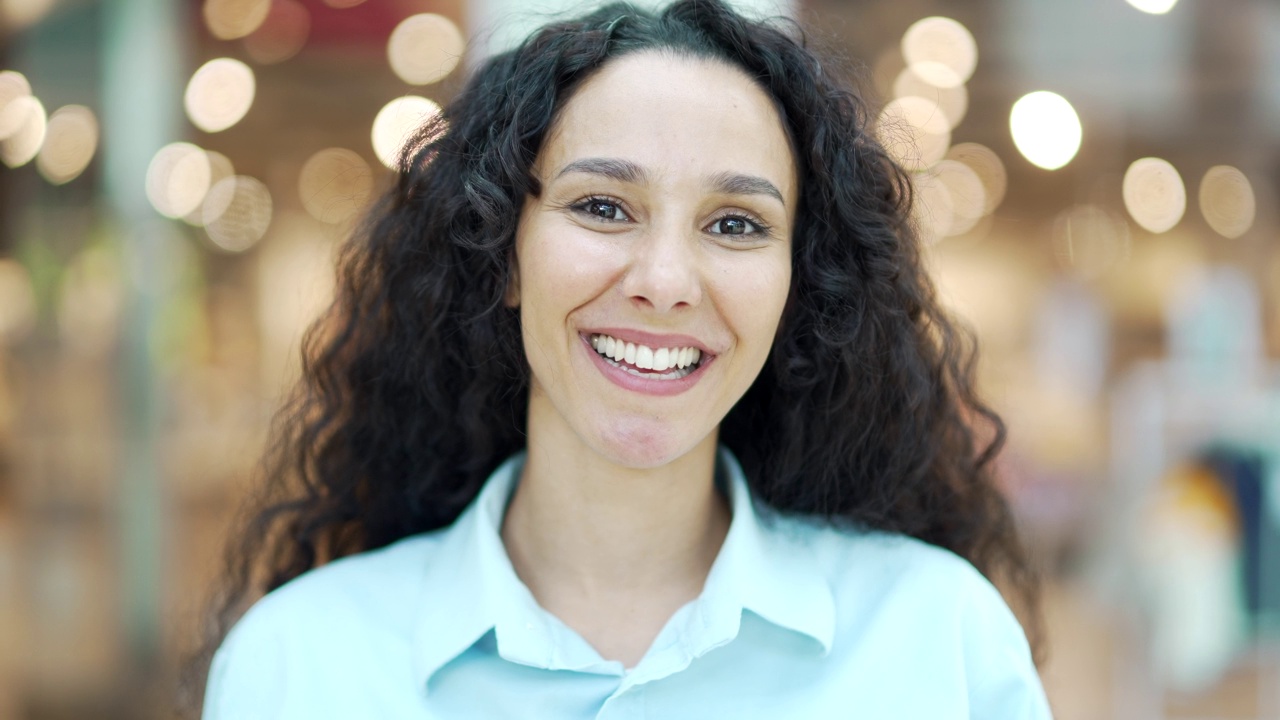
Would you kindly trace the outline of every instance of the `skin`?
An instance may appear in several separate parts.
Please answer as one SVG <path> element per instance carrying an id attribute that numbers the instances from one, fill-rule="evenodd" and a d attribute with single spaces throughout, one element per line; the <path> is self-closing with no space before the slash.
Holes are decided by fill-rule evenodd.
<path id="1" fill-rule="evenodd" d="M 528 421 L 528 460 L 502 526 L 503 540 L 517 573 L 541 605 L 583 636 L 603 657 L 635 666 L 674 611 L 698 596 L 730 524 L 727 504 L 713 486 L 718 425 L 760 372 L 771 347 L 789 290 L 798 178 L 787 137 L 771 99 L 740 70 L 718 62 L 647 51 L 613 61 L 584 83 L 557 119 L 534 166 L 543 192 L 525 201 L 516 238 L 516 277 L 508 301 L 520 308 L 524 346 L 532 371 Z M 581 338 L 592 329 L 615 328 L 691 336 L 714 355 L 693 387 L 676 395 L 658 396 L 624 388 L 608 379 Z M 629 168 L 630 177 L 618 177 L 617 167 Z"/>

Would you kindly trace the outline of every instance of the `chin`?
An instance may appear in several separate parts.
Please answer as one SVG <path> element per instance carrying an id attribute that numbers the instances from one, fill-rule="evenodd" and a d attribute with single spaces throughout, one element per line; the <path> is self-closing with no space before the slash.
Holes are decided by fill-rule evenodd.
<path id="1" fill-rule="evenodd" d="M 688 435 L 679 432 L 668 423 L 660 423 L 652 418 L 621 423 L 605 429 L 598 434 L 597 452 L 617 465 L 633 469 L 650 469 L 664 466 L 682 457 L 696 447 L 703 438 L 691 443 Z"/>

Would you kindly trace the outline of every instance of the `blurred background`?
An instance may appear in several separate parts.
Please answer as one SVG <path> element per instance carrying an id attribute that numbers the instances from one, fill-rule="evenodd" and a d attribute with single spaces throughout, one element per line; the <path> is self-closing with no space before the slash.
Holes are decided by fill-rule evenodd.
<path id="1" fill-rule="evenodd" d="M 794 16 L 813 29 L 816 42 L 862 67 L 881 137 L 918 177 L 918 219 L 941 294 L 981 338 L 981 387 L 1011 428 L 999 475 L 1047 577 L 1048 660 L 1042 673 L 1058 719 L 1280 719 L 1280 249 L 1275 202 L 1280 173 L 1280 3 L 1270 0 L 807 0 L 748 2 L 739 5 Z M 190 644 L 236 504 L 245 491 L 274 408 L 296 373 L 300 332 L 330 296 L 332 254 L 370 198 L 393 180 L 388 165 L 407 131 L 454 94 L 469 65 L 570 3 L 479 0 L 0 0 L 0 719 L 168 717 L 177 659 Z"/>

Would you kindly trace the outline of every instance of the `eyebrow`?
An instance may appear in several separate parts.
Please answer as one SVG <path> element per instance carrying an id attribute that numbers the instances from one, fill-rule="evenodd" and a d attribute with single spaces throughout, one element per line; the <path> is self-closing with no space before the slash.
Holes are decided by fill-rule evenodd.
<path id="1" fill-rule="evenodd" d="M 612 158 L 583 158 L 568 163 L 557 174 L 557 178 L 572 173 L 584 173 L 598 175 L 621 182 L 632 184 L 647 184 L 648 174 L 643 167 L 631 161 Z M 774 198 L 785 207 L 786 203 L 779 189 L 770 181 L 762 177 L 728 172 L 715 174 L 710 178 L 713 188 L 719 193 L 731 195 L 762 195 Z"/>

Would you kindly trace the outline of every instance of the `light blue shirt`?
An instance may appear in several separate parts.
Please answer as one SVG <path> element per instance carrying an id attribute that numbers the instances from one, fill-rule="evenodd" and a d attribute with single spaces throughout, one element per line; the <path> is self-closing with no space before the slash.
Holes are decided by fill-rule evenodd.
<path id="1" fill-rule="evenodd" d="M 1039 720 L 1051 717 L 1022 629 L 993 586 L 966 561 L 944 550 L 897 534 L 840 530 L 774 513 L 753 502 L 741 469 L 728 451 L 721 451 L 719 467 L 732 509 L 731 527 L 699 597 L 676 612 L 634 669 L 602 658 L 583 638 L 541 607 L 514 572 L 499 535 L 504 509 L 520 473 L 523 456 L 511 458 L 492 474 L 475 502 L 449 527 L 336 561 L 306 573 L 258 601 L 230 632 L 214 659 L 205 702 L 205 720 L 356 718 L 436 719 L 537 718 L 563 719 L 856 718 L 863 720 Z"/>

